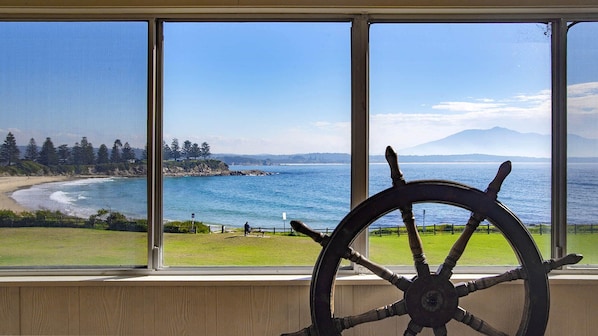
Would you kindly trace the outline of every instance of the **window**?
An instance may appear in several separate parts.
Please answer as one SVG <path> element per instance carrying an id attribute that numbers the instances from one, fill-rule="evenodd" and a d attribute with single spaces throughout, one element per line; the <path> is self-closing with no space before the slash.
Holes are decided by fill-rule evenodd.
<path id="1" fill-rule="evenodd" d="M 550 159 L 551 153 L 550 64 L 550 40 L 545 23 L 472 23 L 393 24 L 381 23 L 372 25 L 370 32 L 371 139 L 370 152 L 374 155 L 370 169 L 370 194 L 391 186 L 389 170 L 383 156 L 386 145 L 391 145 L 398 152 L 400 165 L 406 180 L 439 179 L 456 181 L 484 191 L 494 177 L 502 161 L 511 160 L 513 167 L 497 198 L 514 211 L 533 234 L 544 256 L 550 256 Z M 414 205 L 414 213 L 430 264 L 441 264 L 469 218 L 469 211 L 446 205 L 425 203 Z M 386 264 L 413 264 L 400 214 L 396 211 L 376 221 L 370 228 L 370 249 L 372 258 L 384 258 Z M 471 240 L 459 265 L 501 265 L 518 263 L 507 242 L 492 224 L 486 221 L 477 228 L 479 232 Z"/>
<path id="2" fill-rule="evenodd" d="M 580 253 L 584 255 L 583 264 L 598 264 L 598 254 L 596 250 L 596 223 L 598 223 L 598 207 L 594 196 L 598 190 L 598 140 L 596 134 L 598 134 L 598 63 L 598 39 L 595 34 L 598 30 L 598 24 L 594 22 L 570 22 L 567 34 L 568 53 L 567 76 L 567 157 L 567 251 Z"/>
<path id="3" fill-rule="evenodd" d="M 247 22 L 235 22 L 215 16 L 208 21 L 176 21 L 148 18 L 141 21 L 0 22 L 0 132 L 1 140 L 0 186 L 8 196 L 0 199 L 0 266 L 4 269 L 68 269 L 101 268 L 202 271 L 212 266 L 269 272 L 282 266 L 300 266 L 301 273 L 312 267 L 321 248 L 308 238 L 291 231 L 290 220 L 300 220 L 323 233 L 330 233 L 351 208 L 351 201 L 392 186 L 383 154 L 386 145 L 395 147 L 406 180 L 431 179 L 454 180 L 484 190 L 502 161 L 511 159 L 514 168 L 497 197 L 527 224 L 544 257 L 574 252 L 585 254 L 584 265 L 596 265 L 597 205 L 593 196 L 598 172 L 596 134 L 596 22 L 570 22 L 567 37 L 567 148 L 566 181 L 553 162 L 565 151 L 551 145 L 562 136 L 554 125 L 565 126 L 550 98 L 564 92 L 550 84 L 561 80 L 550 58 L 561 59 L 552 36 L 556 20 L 485 22 L 431 21 L 372 15 L 368 26 L 326 17 L 331 22 L 312 22 L 313 17 L 271 18 L 249 17 Z M 470 214 L 463 209 L 427 203 L 414 209 L 425 247 L 431 264 L 441 263 Z M 411 264 L 405 232 L 400 230 L 400 216 L 392 212 L 371 225 L 365 249 L 374 261 L 389 265 Z M 491 223 L 483 222 L 460 263 L 464 265 L 508 265 L 517 263 L 513 255 L 490 259 L 509 247 Z M 366 54 L 369 61 L 369 77 L 354 76 Z M 360 46 L 352 45 L 351 33 L 366 33 L 370 40 Z M 566 182 L 566 198 L 554 188 L 555 175 Z M 350 153 L 355 144 L 368 144 L 370 155 Z M 356 174 L 350 164 L 369 161 L 369 170 Z M 550 210 L 566 208 L 567 221 L 563 224 Z M 357 97 L 366 97 L 367 106 L 356 106 Z M 369 185 L 363 196 L 355 185 Z M 367 113 L 367 123 L 354 122 Z M 566 247 L 554 238 L 563 235 Z M 474 256 L 479 248 L 486 257 Z M 252 229 L 245 235 L 244 223 Z"/>
<path id="4" fill-rule="evenodd" d="M 164 22 L 164 150 L 163 210 L 165 222 L 164 245 L 164 265 L 169 266 L 312 266 L 321 248 L 313 242 L 290 234 L 290 219 L 300 220 L 317 229 L 331 231 L 349 209 L 350 183 L 348 159 L 341 165 L 330 165 L 325 156 L 313 153 L 348 153 L 350 146 L 350 23 L 298 23 Z M 205 233 L 201 234 L 179 234 L 178 230 Z M 245 222 L 252 232 L 244 233 Z M 201 176 L 227 174 L 231 176 Z M 284 253 L 275 253 L 284 248 Z"/>
<path id="5" fill-rule="evenodd" d="M 0 61 L 0 127 L 3 138 L 2 182 L 3 192 L 43 182 L 49 182 L 13 192 L 11 198 L 3 198 L 1 222 L 0 267 L 134 267 L 147 265 L 147 218 L 145 166 L 141 151 L 146 144 L 147 104 L 147 22 L 0 22 L 0 42 L 3 46 Z M 17 216 L 11 210 L 21 210 L 30 210 Z"/>

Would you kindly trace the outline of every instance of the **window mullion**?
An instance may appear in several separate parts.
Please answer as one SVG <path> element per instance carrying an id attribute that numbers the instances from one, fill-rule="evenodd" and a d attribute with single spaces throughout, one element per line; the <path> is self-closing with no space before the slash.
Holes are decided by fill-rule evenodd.
<path id="1" fill-rule="evenodd" d="M 351 130 L 351 208 L 353 208 L 363 201 L 368 198 L 369 154 L 369 43 L 369 22 L 367 16 L 361 16 L 353 19 L 351 34 L 351 91 L 352 103 Z M 366 256 L 368 255 L 368 248 L 367 229 L 366 232 L 357 237 L 352 246 L 358 251 Z"/>
<path id="2" fill-rule="evenodd" d="M 552 27 L 552 96 L 552 180 L 551 198 L 552 222 L 553 232 L 551 238 L 551 253 L 553 258 L 560 258 L 566 254 L 567 206 L 567 72 L 567 21 L 561 18 L 553 22 Z"/>
<path id="3" fill-rule="evenodd" d="M 148 237 L 149 257 L 148 268 L 156 270 L 162 266 L 163 244 L 163 232 L 162 227 L 163 209 L 162 202 L 163 198 L 162 157 L 162 137 L 163 129 L 162 122 L 163 108 L 162 103 L 163 81 L 163 42 L 162 28 L 163 22 L 152 20 L 150 23 L 150 41 L 149 60 L 148 64 L 149 70 L 148 83 L 150 95 L 149 99 L 150 105 L 148 119 L 148 151 L 149 155 L 148 162 L 148 223 L 152 223 L 148 227 Z"/>

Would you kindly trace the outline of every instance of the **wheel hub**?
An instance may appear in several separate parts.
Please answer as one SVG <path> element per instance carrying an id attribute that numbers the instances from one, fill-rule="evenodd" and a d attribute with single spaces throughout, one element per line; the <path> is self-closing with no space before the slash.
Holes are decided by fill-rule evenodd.
<path id="1" fill-rule="evenodd" d="M 458 306 L 458 295 L 454 286 L 449 280 L 435 275 L 431 275 L 423 278 L 416 278 L 405 293 L 404 297 L 407 311 L 414 322 L 424 327 L 429 327 L 433 328 L 442 326 L 452 319 Z"/>

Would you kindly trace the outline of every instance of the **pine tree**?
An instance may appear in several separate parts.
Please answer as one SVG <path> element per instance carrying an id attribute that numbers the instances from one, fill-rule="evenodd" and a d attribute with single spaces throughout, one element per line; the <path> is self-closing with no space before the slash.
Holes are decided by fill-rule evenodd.
<path id="1" fill-rule="evenodd" d="M 28 145 L 26 149 L 25 156 L 24 155 L 25 160 L 36 161 L 38 157 L 39 153 L 38 152 L 38 148 L 34 139 L 35 138 L 31 138 Z"/>
<path id="2" fill-rule="evenodd" d="M 175 159 L 175 161 L 179 158 L 181 154 L 180 151 L 179 143 L 177 138 L 174 138 L 172 141 L 170 148 L 171 152 L 171 158 Z"/>
<path id="3" fill-rule="evenodd" d="M 107 146 L 105 144 L 101 144 L 98 150 L 97 157 L 97 163 L 100 164 L 106 164 L 110 162 L 108 150 Z"/>
<path id="4" fill-rule="evenodd" d="M 191 147 L 190 153 L 190 157 L 197 159 L 201 156 L 201 149 L 197 143 L 193 143 Z"/>
<path id="5" fill-rule="evenodd" d="M 162 149 L 163 155 L 163 160 L 168 160 L 172 158 L 171 153 L 172 153 L 170 148 L 166 142 L 164 140 L 163 142 L 163 151 Z"/>
<path id="6" fill-rule="evenodd" d="M 206 159 L 211 155 L 210 151 L 210 147 L 208 143 L 207 142 L 203 142 L 201 146 L 201 156 L 205 159 Z"/>
<path id="7" fill-rule="evenodd" d="M 41 150 L 39 154 L 39 158 L 38 160 L 41 164 L 49 166 L 52 165 L 57 165 L 58 163 L 58 156 L 55 148 L 52 142 L 50 137 L 47 137 L 45 141 L 42 146 Z"/>
<path id="8" fill-rule="evenodd" d="M 185 140 L 183 145 L 182 152 L 185 158 L 186 159 L 188 160 L 191 156 L 192 143 L 188 140 Z"/>
<path id="9" fill-rule="evenodd" d="M 70 149 L 69 149 L 67 144 L 63 144 L 58 147 L 58 156 L 59 164 L 66 164 L 70 163 L 71 153 Z"/>
<path id="10" fill-rule="evenodd" d="M 9 132 L 4 142 L 0 148 L 0 160 L 7 163 L 9 166 L 18 161 L 20 156 L 20 152 L 16 144 L 16 140 L 13 134 Z"/>
<path id="11" fill-rule="evenodd" d="M 121 162 L 121 158 L 120 149 L 122 146 L 120 139 L 116 139 L 114 143 L 111 151 L 110 160 L 112 163 L 116 163 Z"/>
<path id="12" fill-rule="evenodd" d="M 81 152 L 82 164 L 86 165 L 90 165 L 94 163 L 95 161 L 95 156 L 93 148 L 93 145 L 88 141 L 86 137 L 82 137 L 81 144 Z"/>
<path id="13" fill-rule="evenodd" d="M 125 163 L 126 162 L 130 160 L 134 160 L 136 159 L 135 154 L 128 142 L 125 142 L 125 143 L 122 150 L 122 159 Z"/>

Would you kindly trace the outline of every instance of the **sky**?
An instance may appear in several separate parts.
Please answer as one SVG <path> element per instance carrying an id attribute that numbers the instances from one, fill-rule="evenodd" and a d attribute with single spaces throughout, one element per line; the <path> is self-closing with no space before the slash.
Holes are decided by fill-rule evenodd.
<path id="1" fill-rule="evenodd" d="M 350 24 L 346 22 L 328 23 L 200 23 L 166 22 L 164 26 L 164 140 L 170 144 L 173 139 L 210 144 L 212 153 L 261 154 L 286 154 L 316 152 L 350 152 Z M 466 129 L 487 129 L 498 126 L 522 132 L 550 134 L 550 38 L 546 25 L 537 23 L 512 24 L 373 24 L 370 28 L 370 154 L 381 154 L 387 144 L 400 149 L 439 139 Z M 147 79 L 147 24 L 143 22 L 72 22 L 34 23 L 0 22 L 0 138 L 12 131 L 19 145 L 26 145 L 32 136 L 40 147 L 46 137 L 51 137 L 55 146 L 62 144 L 74 145 L 84 136 L 96 147 L 105 143 L 109 148 L 116 138 L 135 147 L 143 147 L 146 141 Z M 597 139 L 598 117 L 598 23 L 581 23 L 569 31 L 569 126 L 572 133 Z"/>

